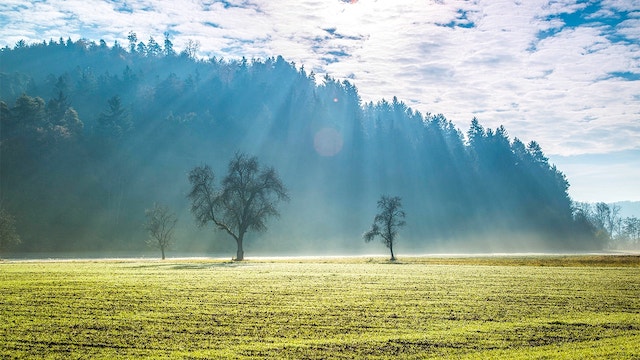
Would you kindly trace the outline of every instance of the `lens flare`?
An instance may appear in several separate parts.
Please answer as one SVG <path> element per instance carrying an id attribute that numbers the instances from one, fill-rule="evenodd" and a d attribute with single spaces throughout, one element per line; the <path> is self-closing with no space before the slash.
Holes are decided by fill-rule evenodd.
<path id="1" fill-rule="evenodd" d="M 314 137 L 314 147 L 316 151 L 319 155 L 327 157 L 331 157 L 336 155 L 342 150 L 343 144 L 343 139 L 341 134 L 336 130 L 332 128 L 323 128 L 317 132 Z"/>

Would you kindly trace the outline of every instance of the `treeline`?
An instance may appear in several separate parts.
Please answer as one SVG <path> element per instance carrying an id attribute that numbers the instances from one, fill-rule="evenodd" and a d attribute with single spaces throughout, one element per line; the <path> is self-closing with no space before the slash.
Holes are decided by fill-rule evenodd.
<path id="1" fill-rule="evenodd" d="M 114 250 L 137 249 L 144 245 L 144 210 L 156 202 L 168 204 L 180 217 L 176 236 L 184 251 L 217 251 L 208 234 L 196 232 L 188 213 L 186 174 L 192 167 L 208 163 L 221 172 L 228 159 L 238 151 L 259 156 L 261 162 L 275 166 L 290 191 L 291 201 L 282 211 L 282 218 L 251 247 L 271 252 L 292 252 L 358 249 L 380 193 L 402 196 L 408 222 L 398 246 L 407 251 L 471 251 L 586 250 L 602 248 L 603 242 L 575 211 L 567 193 L 568 183 L 562 172 L 549 163 L 538 143 L 511 139 L 504 127 L 486 129 L 474 118 L 466 136 L 442 115 L 423 114 L 410 108 L 396 98 L 363 104 L 354 85 L 325 76 L 321 79 L 281 57 L 256 60 L 195 59 L 196 43 L 182 53 L 175 52 L 167 35 L 162 46 L 155 42 L 142 43 L 130 32 L 128 47 L 71 39 L 32 44 L 20 43 L 0 50 L 1 172 L 0 195 L 3 207 L 15 217 L 23 251 Z"/>
<path id="2" fill-rule="evenodd" d="M 589 223 L 592 227 L 592 231 L 603 243 L 607 243 L 609 248 L 616 249 L 638 249 L 640 246 L 640 218 L 633 216 L 622 217 L 620 214 L 621 210 L 621 206 L 615 203 L 609 204 L 603 202 L 599 202 L 594 204 L 578 202 L 573 205 L 575 218 Z"/>

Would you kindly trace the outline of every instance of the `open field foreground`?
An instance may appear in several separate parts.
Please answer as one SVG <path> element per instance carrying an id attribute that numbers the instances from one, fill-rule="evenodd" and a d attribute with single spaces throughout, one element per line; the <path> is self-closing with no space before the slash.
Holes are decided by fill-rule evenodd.
<path id="1" fill-rule="evenodd" d="M 213 260 L 164 260 L 0 262 L 0 358 L 372 358 L 597 358 L 638 359 L 640 355 L 640 258 L 635 256 L 595 256 L 587 257 L 455 258 L 413 258 L 390 263 L 380 258 L 367 259 L 257 260 L 235 263 Z"/>

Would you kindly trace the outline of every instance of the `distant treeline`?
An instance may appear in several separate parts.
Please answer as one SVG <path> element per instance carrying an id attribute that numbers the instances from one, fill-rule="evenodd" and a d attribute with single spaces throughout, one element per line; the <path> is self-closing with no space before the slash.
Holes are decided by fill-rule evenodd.
<path id="1" fill-rule="evenodd" d="M 157 202 L 166 204 L 179 214 L 178 248 L 216 251 L 209 232 L 197 232 L 188 211 L 186 174 L 194 166 L 210 163 L 220 177 L 228 160 L 239 150 L 257 156 L 263 164 L 275 167 L 290 192 L 291 202 L 281 210 L 282 215 L 252 247 L 273 252 L 327 251 L 359 248 L 381 193 L 402 197 L 408 224 L 401 234 L 397 251 L 537 251 L 602 249 L 603 243 L 587 220 L 573 209 L 565 175 L 548 161 L 538 143 L 510 139 L 505 128 L 486 129 L 474 118 L 466 136 L 442 115 L 416 112 L 397 99 L 363 103 L 354 84 L 327 77 L 319 78 L 281 57 L 253 60 L 196 59 L 193 47 L 177 54 L 167 37 L 163 46 L 154 41 L 140 44 L 131 32 L 129 47 L 69 39 L 31 44 L 21 43 L 0 50 L 0 155 L 0 197 L 3 207 L 16 218 L 16 227 L 23 241 L 17 251 L 115 250 L 137 249 L 144 246 L 144 210 Z"/>

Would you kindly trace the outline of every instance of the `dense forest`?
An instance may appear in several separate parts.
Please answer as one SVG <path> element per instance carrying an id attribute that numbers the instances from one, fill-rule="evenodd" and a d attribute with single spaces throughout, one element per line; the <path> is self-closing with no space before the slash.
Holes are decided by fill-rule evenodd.
<path id="1" fill-rule="evenodd" d="M 251 235 L 247 246 L 255 254 L 316 254 L 373 251 L 363 245 L 362 236 L 376 210 L 376 200 L 382 195 L 401 196 L 407 216 L 398 244 L 398 253 L 434 251 L 554 251 L 602 249 L 603 244 L 590 223 L 573 208 L 567 190 L 569 185 L 563 173 L 548 161 L 538 143 L 509 137 L 506 128 L 486 129 L 474 118 L 465 134 L 442 115 L 416 112 L 397 99 L 363 103 L 354 84 L 325 76 L 320 78 L 281 57 L 249 60 L 197 59 L 197 43 L 177 54 L 170 40 L 139 42 L 132 32 L 128 46 L 72 39 L 29 44 L 22 41 L 0 50 L 0 197 L 3 208 L 15 217 L 15 226 L 22 240 L 16 251 L 128 251 L 144 249 L 146 236 L 143 225 L 146 209 L 161 202 L 178 214 L 175 251 L 213 253 L 234 248 L 223 234 L 197 228 L 189 212 L 187 172 L 195 166 L 210 164 L 220 179 L 230 158 L 238 151 L 257 156 L 262 164 L 275 167 L 289 190 L 291 201 L 281 208 L 281 218 L 270 222 L 267 233 Z"/>

